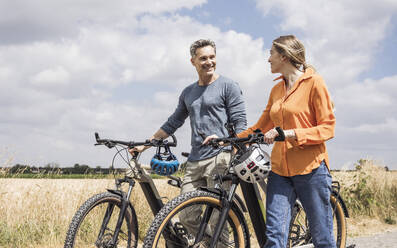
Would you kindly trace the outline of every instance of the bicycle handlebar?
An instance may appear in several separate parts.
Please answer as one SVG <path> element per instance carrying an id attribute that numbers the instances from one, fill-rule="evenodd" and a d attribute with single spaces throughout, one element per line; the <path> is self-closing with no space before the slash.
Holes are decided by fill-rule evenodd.
<path id="1" fill-rule="evenodd" d="M 242 138 L 233 137 L 212 139 L 208 144 L 209 145 L 213 145 L 211 146 L 216 147 L 218 146 L 220 142 L 222 142 L 226 144 L 235 145 L 247 143 L 258 143 L 267 144 L 264 140 L 264 134 L 258 129 L 254 131 L 254 134 L 251 134 L 246 137 Z M 285 136 L 284 131 L 279 127 L 275 128 L 279 135 L 275 138 L 275 141 L 283 141 L 285 140 Z"/>
<path id="2" fill-rule="evenodd" d="M 209 141 L 208 145 L 212 145 L 212 146 L 216 147 L 222 142 L 225 144 L 235 145 L 239 144 L 248 143 L 264 143 L 263 138 L 263 134 L 261 133 L 259 134 L 251 134 L 247 136 L 249 137 L 239 138 L 235 137 L 231 138 L 219 138 L 213 139 Z"/>
<path id="3" fill-rule="evenodd" d="M 151 140 L 147 140 L 144 142 L 124 141 L 115 140 L 109 139 L 101 139 L 98 134 L 99 133 L 95 132 L 95 138 L 97 143 L 94 145 L 104 145 L 108 147 L 108 148 L 112 148 L 117 144 L 126 146 L 129 148 L 134 148 L 134 147 L 143 145 L 146 146 L 159 147 L 166 146 L 173 147 L 177 146 L 177 141 L 176 137 L 172 134 L 171 136 L 173 140 L 170 142 L 167 140 L 162 140 L 164 139 L 158 140 L 155 139 Z"/>

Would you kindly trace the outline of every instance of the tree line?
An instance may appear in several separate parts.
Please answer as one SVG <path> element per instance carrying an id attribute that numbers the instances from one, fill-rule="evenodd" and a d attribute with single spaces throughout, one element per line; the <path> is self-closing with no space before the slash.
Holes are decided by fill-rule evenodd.
<path id="1" fill-rule="evenodd" d="M 94 168 L 83 164 L 81 165 L 77 163 L 72 167 L 59 167 L 59 165 L 55 163 L 51 163 L 41 167 L 31 166 L 27 165 L 17 164 L 11 167 L 4 168 L 0 168 L 1 169 L 6 169 L 8 174 L 107 174 L 120 173 L 126 170 L 123 168 L 104 168 L 97 166 Z"/>

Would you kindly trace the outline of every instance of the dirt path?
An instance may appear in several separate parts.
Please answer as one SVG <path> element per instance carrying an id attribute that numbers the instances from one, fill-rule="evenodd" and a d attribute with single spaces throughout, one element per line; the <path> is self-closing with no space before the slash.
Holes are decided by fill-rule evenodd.
<path id="1" fill-rule="evenodd" d="M 348 238 L 347 247 L 350 248 L 375 248 L 373 247 L 380 248 L 396 248 L 397 246 L 397 229 L 393 229 L 395 230 L 389 230 L 383 233 L 367 236 L 363 236 L 351 238 Z"/>

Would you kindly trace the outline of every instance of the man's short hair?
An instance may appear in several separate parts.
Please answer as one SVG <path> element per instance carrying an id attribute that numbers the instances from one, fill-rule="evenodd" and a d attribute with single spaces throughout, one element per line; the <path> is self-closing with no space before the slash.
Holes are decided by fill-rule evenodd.
<path id="1" fill-rule="evenodd" d="M 196 55 L 196 51 L 199 47 L 200 48 L 207 46 L 212 46 L 214 49 L 216 55 L 216 47 L 215 42 L 209 39 L 201 39 L 192 43 L 192 45 L 190 47 L 190 51 L 191 57 L 194 57 Z"/>

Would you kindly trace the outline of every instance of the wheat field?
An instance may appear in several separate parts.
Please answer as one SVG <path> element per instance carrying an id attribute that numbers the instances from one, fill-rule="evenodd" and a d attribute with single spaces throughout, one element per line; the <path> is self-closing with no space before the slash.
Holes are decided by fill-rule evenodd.
<path id="1" fill-rule="evenodd" d="M 75 212 L 82 203 L 94 194 L 103 192 L 108 188 L 114 188 L 114 180 L 110 179 L 26 179 L 8 178 L 0 180 L 0 247 L 62 247 L 68 226 Z M 396 227 L 397 207 L 397 172 L 388 172 L 371 164 L 367 164 L 360 171 L 350 172 L 333 172 L 333 177 L 341 182 L 342 188 L 342 195 L 348 207 L 351 217 L 348 221 L 348 235 L 353 236 L 377 232 Z M 153 218 L 153 216 L 138 184 L 134 188 L 131 200 L 136 210 L 140 225 L 139 237 L 142 239 Z M 166 184 L 166 180 L 156 179 L 155 183 L 161 196 L 170 199 L 174 197 L 179 193 L 179 189 Z"/>
<path id="2" fill-rule="evenodd" d="M 82 203 L 94 194 L 106 191 L 106 188 L 114 188 L 114 180 L 108 179 L 0 179 L 0 247 L 62 247 L 68 226 L 75 212 Z M 138 185 L 136 185 L 131 196 L 131 201 L 135 208 L 140 222 L 140 237 L 142 238 L 153 218 L 149 206 L 144 199 L 143 193 Z M 179 193 L 179 189 L 169 186 L 165 186 L 165 180 L 155 180 L 161 196 L 170 198 L 175 196 Z"/>

